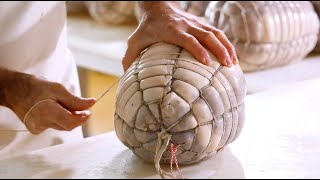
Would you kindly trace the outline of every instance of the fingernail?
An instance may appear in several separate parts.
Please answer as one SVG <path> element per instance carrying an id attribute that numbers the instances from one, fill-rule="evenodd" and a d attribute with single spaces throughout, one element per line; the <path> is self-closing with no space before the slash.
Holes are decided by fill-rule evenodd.
<path id="1" fill-rule="evenodd" d="M 96 99 L 94 98 L 80 98 L 83 100 L 89 102 L 96 101 Z"/>
<path id="2" fill-rule="evenodd" d="M 87 116 L 91 115 L 91 112 L 87 110 L 81 112 L 84 112 L 82 114 L 83 116 Z"/>
<path id="3" fill-rule="evenodd" d="M 86 110 L 84 111 L 78 111 L 74 112 L 75 114 L 81 116 L 81 118 L 86 117 L 92 114 L 91 113 L 91 112 Z"/>
<path id="4" fill-rule="evenodd" d="M 229 66 L 230 67 L 232 65 L 231 58 L 227 58 L 225 61 L 228 67 Z"/>
<path id="5" fill-rule="evenodd" d="M 233 56 L 233 61 L 234 65 L 238 64 L 238 59 L 236 55 Z"/>
<path id="6" fill-rule="evenodd" d="M 213 64 L 212 60 L 211 59 L 207 59 L 206 61 L 208 66 L 212 66 Z"/>
<path id="7" fill-rule="evenodd" d="M 212 66 L 213 65 L 213 61 L 209 55 L 210 54 L 206 54 L 205 61 L 208 66 Z"/>

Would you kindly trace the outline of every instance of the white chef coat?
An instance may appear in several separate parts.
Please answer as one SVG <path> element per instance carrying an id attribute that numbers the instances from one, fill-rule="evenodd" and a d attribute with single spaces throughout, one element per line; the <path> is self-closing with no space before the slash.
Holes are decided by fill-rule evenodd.
<path id="1" fill-rule="evenodd" d="M 41 1 L 32 2 L 26 1 L 19 2 L 15 1 L 10 2 L 0 1 L 0 66 L 10 69 L 48 78 L 48 80 L 58 82 L 64 85 L 69 91 L 75 95 L 80 96 L 80 91 L 77 70 L 72 55 L 67 47 L 66 20 L 66 13 L 65 2 Z M 81 128 L 77 128 L 71 132 L 65 131 L 58 131 L 50 128 L 39 135 L 33 135 L 28 132 L 22 132 L 17 130 L 26 130 L 25 126 L 18 118 L 13 111 L 0 105 L 0 159 L 13 155 L 67 142 L 77 141 L 83 138 Z M 20 102 L 23 103 L 23 98 Z"/>

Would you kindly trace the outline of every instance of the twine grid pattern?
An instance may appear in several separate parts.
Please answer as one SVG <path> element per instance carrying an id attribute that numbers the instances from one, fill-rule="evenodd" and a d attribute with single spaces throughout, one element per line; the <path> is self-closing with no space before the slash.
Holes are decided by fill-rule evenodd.
<path id="1" fill-rule="evenodd" d="M 160 162 L 170 163 L 172 167 L 173 160 L 177 160 L 176 166 L 179 161 L 183 164 L 189 164 L 200 160 L 209 154 L 214 153 L 220 150 L 227 144 L 231 142 L 238 137 L 243 122 L 241 118 L 243 111 L 243 98 L 236 99 L 238 89 L 234 89 L 234 84 L 228 82 L 230 77 L 221 72 L 223 66 L 219 65 L 216 69 L 209 69 L 197 62 L 188 59 L 185 55 L 179 56 L 185 53 L 181 48 L 177 53 L 169 53 L 165 54 L 157 52 L 154 56 L 148 56 L 142 59 L 143 55 L 141 55 L 139 60 L 132 65 L 121 80 L 117 94 L 115 122 L 115 127 L 118 138 L 139 157 L 147 161 L 154 160 L 156 170 L 162 178 L 170 175 L 173 179 L 171 167 L 171 173 L 166 172 L 160 168 Z M 184 101 L 188 104 L 190 110 L 170 125 L 162 124 L 166 121 L 163 119 L 161 105 L 164 100 L 164 97 L 171 93 L 175 93 Z M 198 101 L 203 101 L 209 110 L 209 114 L 213 115 L 212 119 L 208 121 L 202 122 L 198 120 L 198 125 L 193 128 L 181 131 L 173 130 L 179 124 L 181 124 L 184 119 L 190 115 L 195 115 L 192 109 L 197 109 Z M 215 114 L 213 107 L 208 101 L 208 93 L 204 92 L 209 88 L 215 86 L 213 82 L 219 83 L 225 94 L 224 98 L 229 99 L 224 106 L 231 108 L 226 108 L 222 114 Z M 185 96 L 172 87 L 175 81 L 180 81 L 186 83 L 199 90 L 199 96 L 192 101 L 188 100 Z M 198 74 L 199 77 L 207 79 L 210 83 L 200 88 L 195 86 L 193 83 L 176 75 L 181 69 Z M 204 147 L 200 151 L 195 148 L 196 144 L 200 141 L 196 134 L 203 133 L 203 128 L 210 128 L 210 134 L 206 134 L 211 138 Z M 166 83 L 142 88 L 142 81 L 150 80 L 160 76 L 171 76 L 171 79 Z M 142 129 L 136 125 L 141 120 L 140 111 L 145 111 L 143 116 L 149 117 L 154 120 L 153 129 Z M 168 90 L 158 99 L 146 101 L 146 92 L 155 88 L 163 88 Z M 163 66 L 163 69 L 169 68 L 168 72 L 165 72 L 146 75 L 143 71 L 147 69 L 151 72 L 159 66 Z M 184 142 L 176 140 L 176 137 L 184 133 L 189 133 L 194 134 L 192 139 L 183 139 Z M 165 154 L 170 142 L 179 148 L 182 152 L 177 152 L 178 148 L 168 149 L 171 155 Z M 155 116 L 154 111 L 150 106 L 157 105 L 159 114 Z M 216 130 L 222 129 L 220 136 L 215 137 Z M 189 152 L 191 160 L 184 160 Z M 146 136 L 152 136 L 148 140 L 140 139 Z M 196 67 L 203 68 L 201 73 Z M 157 136 L 149 135 L 156 132 Z M 152 147 L 153 142 L 158 142 Z M 130 120 L 133 116 L 133 123 Z M 155 151 L 151 150 L 154 146 Z M 129 108 L 130 105 L 135 108 Z M 172 55 L 176 55 L 175 59 Z M 131 114 L 129 118 L 128 114 Z M 173 151 L 175 155 L 172 155 Z"/>

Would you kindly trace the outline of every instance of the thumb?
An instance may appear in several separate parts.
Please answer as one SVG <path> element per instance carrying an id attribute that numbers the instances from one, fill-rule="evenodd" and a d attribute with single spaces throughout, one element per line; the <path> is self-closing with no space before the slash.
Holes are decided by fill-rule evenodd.
<path id="1" fill-rule="evenodd" d="M 139 48 L 133 48 L 130 46 L 129 46 L 125 53 L 125 54 L 122 60 L 122 64 L 124 72 L 129 68 L 134 61 L 139 55 L 141 51 Z"/>
<path id="2" fill-rule="evenodd" d="M 94 98 L 85 98 L 76 96 L 72 94 L 68 91 L 62 86 L 60 86 L 59 90 L 55 91 L 57 92 L 57 99 L 58 101 L 62 106 L 70 111 L 82 111 L 88 109 L 93 106 L 96 102 L 96 99 Z"/>
<path id="3" fill-rule="evenodd" d="M 90 108 L 94 105 L 96 101 L 95 98 L 87 98 L 79 97 L 72 95 L 68 96 L 70 97 L 61 98 L 60 100 L 60 104 L 65 108 L 71 111 L 81 111 L 86 110 Z"/>
<path id="4" fill-rule="evenodd" d="M 124 56 L 122 60 L 122 64 L 124 72 L 126 72 L 132 64 L 141 53 L 144 50 L 148 47 L 153 44 L 153 42 L 148 40 L 141 40 L 140 36 L 136 34 L 131 36 L 128 41 L 128 46 Z"/>

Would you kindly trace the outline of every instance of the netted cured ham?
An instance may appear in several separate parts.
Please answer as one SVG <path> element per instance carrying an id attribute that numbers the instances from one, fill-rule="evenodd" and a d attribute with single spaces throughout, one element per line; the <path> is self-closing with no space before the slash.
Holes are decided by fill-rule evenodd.
<path id="1" fill-rule="evenodd" d="M 150 47 L 142 53 L 127 71 L 120 81 L 117 93 L 115 119 L 115 130 L 117 135 L 121 142 L 132 150 L 137 156 L 146 161 L 150 162 L 154 162 L 159 173 L 163 173 L 159 166 L 159 162 L 169 163 L 170 159 L 170 154 L 168 151 L 169 144 L 179 145 L 176 155 L 177 159 L 180 164 L 189 164 L 197 162 L 210 154 L 214 154 L 236 139 L 240 134 L 244 121 L 244 98 L 246 94 L 246 82 L 242 71 L 239 65 L 230 68 L 221 65 L 217 59 L 211 53 L 211 57 L 214 61 L 213 67 L 209 67 L 202 64 L 195 59 L 185 50 L 180 47 L 174 45 L 163 43 L 159 43 Z"/>
<path id="2" fill-rule="evenodd" d="M 319 21 L 316 13 L 310 1 L 212 1 L 207 8 L 205 16 L 209 23 L 215 27 L 224 31 L 226 35 L 235 46 L 242 70 L 246 72 L 255 71 L 286 65 L 293 62 L 302 60 L 306 55 L 312 51 L 315 46 L 318 39 L 319 25 Z"/>

